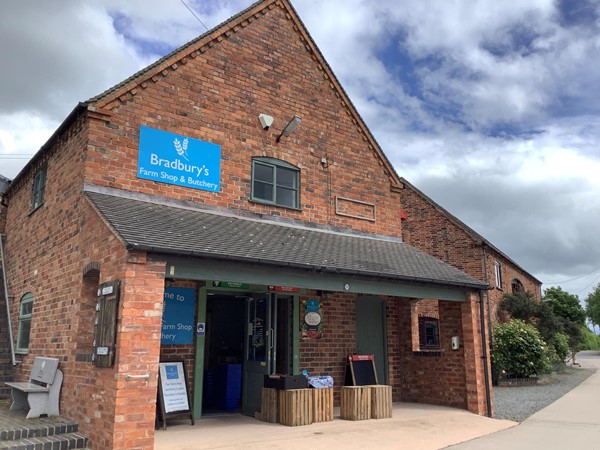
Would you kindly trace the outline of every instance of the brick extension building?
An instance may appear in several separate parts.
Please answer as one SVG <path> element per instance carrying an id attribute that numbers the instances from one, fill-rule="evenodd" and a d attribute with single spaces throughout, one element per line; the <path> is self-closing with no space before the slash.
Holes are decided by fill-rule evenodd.
<path id="1" fill-rule="evenodd" d="M 521 267 L 507 255 L 478 233 L 436 203 L 404 178 L 400 178 L 404 188 L 402 195 L 402 204 L 408 212 L 402 226 L 402 237 L 405 242 L 469 274 L 492 287 L 485 294 L 489 317 L 492 323 L 497 320 L 499 302 L 505 293 L 531 292 L 536 300 L 541 301 L 541 282 Z"/>
<path id="2" fill-rule="evenodd" d="M 240 410 L 249 415 L 258 410 L 263 374 L 308 372 L 334 376 L 336 400 L 344 377 L 346 354 L 374 353 L 380 382 L 393 385 L 393 399 L 453 406 L 492 415 L 484 302 L 486 283 L 402 242 L 401 217 L 408 208 L 401 180 L 362 121 L 288 0 L 263 0 L 101 94 L 78 105 L 10 185 L 2 201 L 8 204 L 2 233 L 10 318 L 15 330 L 15 379 L 26 379 L 35 355 L 58 357 L 64 374 L 60 413 L 79 422 L 94 448 L 152 448 L 160 360 L 185 359 L 195 418 L 227 406 L 214 396 L 214 375 L 222 369 L 241 367 Z M 415 312 L 420 298 L 436 301 L 436 320 L 421 322 Z"/>

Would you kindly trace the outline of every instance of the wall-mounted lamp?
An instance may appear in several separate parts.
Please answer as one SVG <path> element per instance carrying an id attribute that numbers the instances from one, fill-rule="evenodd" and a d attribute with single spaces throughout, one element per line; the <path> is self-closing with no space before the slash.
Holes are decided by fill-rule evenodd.
<path id="1" fill-rule="evenodd" d="M 298 116 L 294 114 L 294 117 L 290 120 L 281 133 L 277 138 L 276 141 L 279 142 L 282 136 L 288 136 L 297 128 L 300 123 L 302 119 Z"/>

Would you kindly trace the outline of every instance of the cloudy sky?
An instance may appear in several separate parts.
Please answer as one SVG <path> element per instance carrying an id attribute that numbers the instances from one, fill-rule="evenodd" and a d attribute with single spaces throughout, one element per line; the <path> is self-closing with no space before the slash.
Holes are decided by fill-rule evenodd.
<path id="1" fill-rule="evenodd" d="M 544 287 L 560 284 L 566 290 L 583 298 L 600 282 L 600 2 L 596 0 L 427 0 L 292 0 L 304 23 L 398 173 L 496 245 L 544 283 Z M 110 87 L 180 45 L 207 31 L 179 0 L 1 0 L 0 5 L 0 53 L 3 63 L 0 72 L 0 174 L 12 179 L 77 104 Z M 209 29 L 251 4 L 252 0 L 185 0 Z"/>

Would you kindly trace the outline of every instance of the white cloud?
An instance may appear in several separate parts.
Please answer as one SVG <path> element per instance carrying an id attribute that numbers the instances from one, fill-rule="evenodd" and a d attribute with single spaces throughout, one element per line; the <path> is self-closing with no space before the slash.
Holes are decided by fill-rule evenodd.
<path id="1" fill-rule="evenodd" d="M 509 1 L 387 0 L 292 0 L 302 19 L 360 113 L 399 173 L 538 276 L 565 279 L 599 267 L 600 239 L 596 224 L 600 222 L 600 64 L 600 22 L 563 16 L 554 0 Z M 0 47 L 7 62 L 0 74 L 0 173 L 12 177 L 26 161 L 2 158 L 8 154 L 34 153 L 79 101 L 86 100 L 127 77 L 171 49 L 207 31 L 178 0 L 34 1 L 6 0 L 0 18 Z M 187 1 L 209 29 L 252 4 L 252 0 Z M 598 19 L 600 4 L 580 16 Z"/>

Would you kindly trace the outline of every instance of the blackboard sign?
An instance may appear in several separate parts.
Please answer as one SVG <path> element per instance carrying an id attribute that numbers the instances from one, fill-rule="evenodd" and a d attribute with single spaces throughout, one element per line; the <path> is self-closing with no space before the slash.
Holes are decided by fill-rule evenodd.
<path id="1" fill-rule="evenodd" d="M 346 370 L 345 385 L 350 386 L 354 386 L 377 385 L 378 383 L 374 360 L 374 355 L 349 355 Z"/>
<path id="2" fill-rule="evenodd" d="M 166 419 L 170 417 L 184 416 L 188 416 L 191 420 L 192 425 L 194 425 L 194 420 L 191 405 L 190 396 L 187 389 L 187 376 L 184 361 L 165 361 L 159 363 L 158 403 L 157 408 L 157 426 L 162 422 L 163 429 L 166 429 Z"/>

